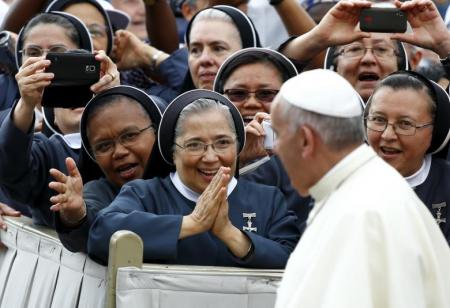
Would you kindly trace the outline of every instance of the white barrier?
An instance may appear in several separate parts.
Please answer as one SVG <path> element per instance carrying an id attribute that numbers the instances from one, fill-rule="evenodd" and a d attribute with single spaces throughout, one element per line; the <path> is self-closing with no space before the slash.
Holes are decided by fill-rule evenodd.
<path id="1" fill-rule="evenodd" d="M 65 249 L 59 241 L 55 232 L 49 229 L 32 225 L 31 220 L 26 218 L 6 218 L 8 227 L 7 231 L 0 231 L 0 241 L 6 246 L 0 249 L 0 308 L 43 307 L 104 307 L 106 267 L 97 264 L 90 260 L 84 253 L 73 253 Z"/>
<path id="2" fill-rule="evenodd" d="M 135 307 L 174 308 L 178 307 L 187 308 L 202 307 L 265 308 L 273 307 L 275 300 L 276 290 L 283 271 L 271 270 L 255 270 L 239 268 L 185 266 L 142 264 L 142 241 L 134 233 L 127 231 L 120 231 L 112 237 L 110 253 L 110 265 L 108 269 L 94 262 L 83 253 L 72 253 L 64 248 L 53 230 L 32 225 L 29 218 L 5 218 L 8 226 L 7 231 L 0 231 L 0 258 L 0 308 L 40 307 L 45 308 L 52 307 L 87 307 L 128 308 Z"/>
<path id="3" fill-rule="evenodd" d="M 182 266 L 166 266 L 145 264 L 142 269 L 132 268 L 120 268 L 117 273 L 116 302 L 117 308 L 141 307 L 148 307 L 171 308 L 175 307 L 190 308 L 206 307 L 223 308 L 235 307 L 244 308 L 269 308 L 274 307 L 277 287 L 281 277 L 281 271 L 261 270 L 249 270 L 237 268 Z"/>

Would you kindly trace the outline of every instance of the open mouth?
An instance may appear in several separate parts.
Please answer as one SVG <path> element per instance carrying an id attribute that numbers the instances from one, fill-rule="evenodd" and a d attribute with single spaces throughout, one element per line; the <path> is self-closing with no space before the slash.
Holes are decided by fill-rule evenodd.
<path id="1" fill-rule="evenodd" d="M 378 81 L 380 79 L 378 75 L 374 73 L 363 73 L 359 75 L 358 78 L 359 81 Z"/>
<path id="2" fill-rule="evenodd" d="M 395 155 L 400 153 L 403 151 L 394 148 L 388 147 L 380 147 L 381 152 L 385 155 Z"/>
<path id="3" fill-rule="evenodd" d="M 119 167 L 116 170 L 119 174 L 122 177 L 126 178 L 134 176 L 135 174 L 136 169 L 138 165 L 137 163 L 134 163 L 130 164 L 126 164 Z"/>
<path id="4" fill-rule="evenodd" d="M 204 170 L 198 169 L 199 173 L 200 173 L 208 177 L 213 177 L 217 174 L 218 170 L 217 169 L 215 170 Z"/>
<path id="5" fill-rule="evenodd" d="M 216 73 L 212 72 L 206 72 L 199 74 L 199 77 L 203 79 L 214 79 L 216 75 Z"/>
<path id="6" fill-rule="evenodd" d="M 246 125 L 250 123 L 254 118 L 254 116 L 243 116 L 243 120 L 245 124 Z"/>

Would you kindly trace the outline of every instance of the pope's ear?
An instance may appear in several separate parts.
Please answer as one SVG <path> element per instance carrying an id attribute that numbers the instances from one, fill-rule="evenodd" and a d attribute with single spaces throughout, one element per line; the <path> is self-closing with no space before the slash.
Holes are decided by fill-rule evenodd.
<path id="1" fill-rule="evenodd" d="M 303 158 L 308 158 L 312 156 L 314 152 L 316 144 L 316 139 L 315 141 L 316 136 L 315 132 L 308 126 L 304 125 L 300 128 L 300 133 L 302 137 L 300 139 L 302 150 L 302 154 L 301 154 Z"/>

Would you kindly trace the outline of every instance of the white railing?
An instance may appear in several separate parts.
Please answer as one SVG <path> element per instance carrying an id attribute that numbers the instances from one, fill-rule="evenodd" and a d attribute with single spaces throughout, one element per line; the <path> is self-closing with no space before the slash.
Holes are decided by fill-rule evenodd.
<path id="1" fill-rule="evenodd" d="M 94 262 L 83 253 L 72 253 L 64 248 L 53 230 L 32 225 L 31 220 L 24 218 L 5 218 L 8 226 L 7 231 L 0 231 L 0 240 L 4 246 L 0 247 L 0 308 L 43 307 L 102 307 L 113 308 L 150 307 L 169 308 L 180 307 L 184 308 L 197 307 L 269 308 L 274 306 L 277 285 L 281 278 L 282 272 L 277 270 L 257 270 L 238 268 L 186 266 L 142 264 L 142 242 L 136 234 L 128 231 L 119 231 L 111 238 L 109 267 L 107 268 Z"/>

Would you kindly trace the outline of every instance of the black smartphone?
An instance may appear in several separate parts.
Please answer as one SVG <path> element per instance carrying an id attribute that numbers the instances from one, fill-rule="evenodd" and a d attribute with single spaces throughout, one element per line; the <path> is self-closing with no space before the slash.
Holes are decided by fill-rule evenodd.
<path id="1" fill-rule="evenodd" d="M 406 13 L 396 8 L 386 8 L 374 7 L 372 8 L 362 9 L 360 15 L 360 27 L 361 31 L 368 32 L 398 33 L 406 32 L 407 28 L 407 18 Z"/>
<path id="2" fill-rule="evenodd" d="M 90 53 L 77 52 L 57 53 L 48 53 L 46 58 L 51 61 L 50 66 L 45 71 L 54 73 L 54 78 L 49 86 L 45 88 L 42 103 L 43 106 L 52 107 L 75 108 L 85 106 L 88 101 L 92 98 L 93 94 L 89 87 L 100 79 L 100 62 L 95 59 L 95 55 Z"/>

